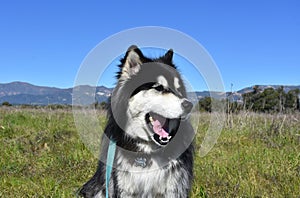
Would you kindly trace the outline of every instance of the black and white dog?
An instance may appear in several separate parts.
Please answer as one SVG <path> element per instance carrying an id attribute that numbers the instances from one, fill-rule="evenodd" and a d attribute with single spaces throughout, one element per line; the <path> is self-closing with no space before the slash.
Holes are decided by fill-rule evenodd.
<path id="1" fill-rule="evenodd" d="M 118 82 L 113 92 L 110 102 L 110 107 L 108 111 L 108 120 L 102 140 L 100 159 L 97 170 L 93 177 L 81 188 L 79 194 L 84 197 L 105 197 L 107 190 L 110 197 L 149 197 L 184 198 L 189 196 L 192 184 L 193 174 L 193 153 L 194 151 L 192 141 L 194 134 L 193 128 L 189 122 L 188 117 L 193 107 L 192 103 L 188 100 L 184 83 L 173 62 L 173 50 L 169 50 L 166 54 L 156 59 L 152 59 L 144 56 L 141 50 L 136 46 L 131 46 L 127 51 L 124 58 L 121 60 L 120 69 L 117 75 Z M 117 144 L 117 149 L 115 153 L 110 180 L 106 181 L 107 160 L 109 141 L 113 141 Z M 106 189 L 107 181 L 109 187 Z"/>

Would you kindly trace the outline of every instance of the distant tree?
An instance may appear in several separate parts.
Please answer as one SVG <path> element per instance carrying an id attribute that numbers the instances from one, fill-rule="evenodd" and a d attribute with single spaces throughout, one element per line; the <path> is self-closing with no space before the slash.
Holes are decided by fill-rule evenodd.
<path id="1" fill-rule="evenodd" d="M 260 99 L 262 99 L 258 102 L 257 106 L 262 105 L 260 109 L 263 112 L 278 112 L 280 109 L 280 104 L 279 93 L 275 90 L 272 88 L 266 88 L 262 93 Z M 260 103 L 261 102 L 263 103 Z"/>
<path id="2" fill-rule="evenodd" d="M 204 111 L 211 112 L 212 108 L 212 98 L 210 97 L 205 97 L 201 99 L 200 99 L 198 103 L 199 107 L 200 112 L 201 111 Z"/>
<path id="3" fill-rule="evenodd" d="M 279 95 L 278 94 L 279 98 L 279 112 L 283 112 L 285 108 L 286 96 L 286 92 L 285 94 L 284 88 L 285 87 L 281 86 L 275 91 L 277 91 Z"/>
<path id="4" fill-rule="evenodd" d="M 286 93 L 283 86 L 281 86 L 275 90 L 275 89 L 271 88 L 267 88 L 262 91 L 261 90 L 260 91 L 258 86 L 254 86 L 252 92 L 249 92 L 242 95 L 244 108 L 246 110 L 251 110 L 257 112 L 292 112 L 296 110 L 300 110 L 300 105 L 299 101 L 300 91 L 299 89 L 291 90 L 290 91 Z"/>
<path id="5" fill-rule="evenodd" d="M 99 106 L 99 102 L 97 101 L 91 105 L 93 106 L 97 109 Z"/>
<path id="6" fill-rule="evenodd" d="M 96 109 L 101 109 L 106 110 L 108 108 L 108 104 L 104 101 L 103 100 L 100 104 L 97 100 L 96 102 L 92 104 Z"/>
<path id="7" fill-rule="evenodd" d="M 108 104 L 104 101 L 103 100 L 100 104 L 100 108 L 102 109 L 106 109 L 105 110 L 108 108 Z"/>
<path id="8" fill-rule="evenodd" d="M 245 93 L 242 95 L 243 99 L 244 109 L 256 111 L 260 110 L 260 106 L 259 102 L 263 102 L 261 101 L 259 101 L 261 96 L 261 90 L 258 85 L 254 85 L 256 86 L 253 86 L 253 91 L 251 92 Z"/>
<path id="9" fill-rule="evenodd" d="M 267 88 L 263 91 L 258 90 L 258 86 L 254 86 L 252 92 L 247 93 L 243 94 L 244 109 L 251 110 L 257 112 L 270 112 L 279 111 L 281 107 L 280 104 L 280 99 L 278 91 L 273 89 L 274 88 Z"/>
<path id="10" fill-rule="evenodd" d="M 46 106 L 48 108 L 52 110 L 63 109 L 69 109 L 72 107 L 70 105 L 60 104 L 50 104 Z"/>
<path id="11" fill-rule="evenodd" d="M 290 90 L 286 95 L 286 99 L 285 108 L 291 110 L 291 111 L 295 111 L 295 110 L 299 109 L 299 98 L 300 90 L 298 89 L 294 89 L 296 90 Z"/>
<path id="12" fill-rule="evenodd" d="M 242 110 L 243 106 L 242 104 L 237 102 L 238 101 L 233 101 L 235 102 L 231 102 L 229 106 L 230 107 L 229 111 L 226 112 L 236 113 L 240 112 Z"/>
<path id="13" fill-rule="evenodd" d="M 11 106 L 13 105 L 6 101 L 2 103 L 2 106 Z"/>
<path id="14" fill-rule="evenodd" d="M 259 87 L 259 85 L 255 85 L 251 88 L 253 88 L 253 92 L 252 92 L 254 95 L 259 93 L 261 90 Z"/>

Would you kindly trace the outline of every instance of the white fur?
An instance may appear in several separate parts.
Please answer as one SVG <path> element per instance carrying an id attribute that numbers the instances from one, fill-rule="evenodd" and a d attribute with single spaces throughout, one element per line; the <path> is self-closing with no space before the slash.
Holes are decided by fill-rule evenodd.
<path id="1" fill-rule="evenodd" d="M 130 99 L 127 113 L 128 117 L 131 122 L 128 122 L 127 127 L 126 125 L 125 131 L 133 137 L 139 137 L 145 140 L 149 140 L 149 136 L 152 135 L 147 126 L 145 120 L 145 115 L 150 112 L 154 112 L 163 116 L 167 118 L 179 118 L 184 112 L 181 105 L 184 99 L 181 99 L 171 93 L 165 93 L 163 94 L 153 89 L 141 91 L 135 95 Z"/>
<path id="2" fill-rule="evenodd" d="M 152 152 L 153 152 L 153 148 L 148 144 L 139 143 L 137 146 L 140 148 L 140 151 L 148 154 Z"/>
<path id="3" fill-rule="evenodd" d="M 123 81 L 128 79 L 133 75 L 137 74 L 141 67 L 140 65 L 142 64 L 141 59 L 140 61 L 139 55 L 135 52 L 134 51 L 130 51 L 127 58 L 125 63 L 122 69 L 122 73 L 120 78 L 121 82 L 123 79 Z"/>
<path id="4" fill-rule="evenodd" d="M 179 80 L 176 76 L 174 79 L 174 87 L 177 89 L 181 88 L 180 87 Z"/>
<path id="5" fill-rule="evenodd" d="M 179 197 L 183 197 L 183 191 L 181 196 L 177 185 L 178 181 L 184 182 L 188 183 L 188 173 L 184 170 L 179 168 L 175 168 L 175 171 L 171 173 L 172 166 L 176 166 L 178 162 L 174 160 L 169 162 L 165 167 L 159 167 L 157 163 L 152 159 L 152 165 L 144 168 L 135 166 L 128 162 L 128 160 L 121 155 L 117 155 L 118 170 L 117 175 L 118 185 L 122 187 L 121 192 L 121 197 L 132 197 L 133 192 L 139 192 L 143 193 L 137 196 L 140 197 L 154 197 L 153 192 L 164 197 L 174 197 L 174 195 Z"/>
<path id="6" fill-rule="evenodd" d="M 174 80 L 174 86 L 177 92 L 178 92 L 180 96 L 182 96 L 181 92 L 177 90 L 181 87 L 179 83 L 179 78 L 175 77 Z"/>
<path id="7" fill-rule="evenodd" d="M 173 94 L 171 93 L 165 93 L 163 94 L 153 89 L 149 89 L 151 90 L 141 91 L 131 98 L 129 102 L 129 115 L 133 117 L 138 115 L 139 114 L 144 113 L 144 115 L 149 112 L 152 111 L 161 115 L 167 118 L 177 118 L 181 116 L 184 112 L 181 105 L 184 100 L 179 98 Z"/>
<path id="8" fill-rule="evenodd" d="M 97 193 L 94 198 L 104 198 L 106 196 L 103 196 L 101 191 Z"/>
<path id="9" fill-rule="evenodd" d="M 168 88 L 168 83 L 166 78 L 163 76 L 158 76 L 157 80 L 159 84 L 160 84 L 166 88 L 167 86 Z"/>

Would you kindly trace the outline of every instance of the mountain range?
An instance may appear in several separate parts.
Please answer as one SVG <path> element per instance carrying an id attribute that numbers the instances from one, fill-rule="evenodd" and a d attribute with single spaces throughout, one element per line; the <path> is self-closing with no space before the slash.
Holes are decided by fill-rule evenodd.
<path id="1" fill-rule="evenodd" d="M 73 101 L 72 96 L 73 98 L 73 88 L 62 89 L 61 88 L 40 86 L 33 85 L 25 82 L 11 82 L 13 83 L 0 84 L 0 104 L 4 102 L 8 102 L 11 104 L 24 104 L 37 105 L 60 104 L 66 104 L 70 105 Z M 74 88 L 77 90 L 77 93 L 81 93 L 88 95 L 92 91 L 96 93 L 93 99 L 95 99 L 100 102 L 106 101 L 111 94 L 113 89 L 102 86 L 95 87 L 87 86 L 79 86 Z"/>
<path id="2" fill-rule="evenodd" d="M 72 88 L 63 89 L 54 87 L 38 86 L 34 85 L 24 82 L 13 82 L 9 83 L 0 83 L 0 105 L 4 102 L 8 102 L 11 104 L 24 104 L 37 105 L 60 104 L 65 104 L 70 105 L 73 103 L 84 104 L 93 103 L 90 101 L 99 101 L 97 102 L 107 101 L 111 94 L 114 88 L 108 88 L 104 86 L 100 86 L 94 87 L 86 85 L 79 86 Z M 242 94 L 253 91 L 253 87 L 247 87 L 236 92 L 230 93 L 231 92 L 223 93 L 219 92 L 199 91 L 192 93 L 188 93 L 189 95 L 193 95 L 194 102 L 204 97 L 208 97 L 210 96 L 218 98 L 223 97 L 230 95 L 231 98 L 236 101 L 242 100 Z M 270 87 L 276 89 L 282 86 L 280 85 L 259 85 L 259 89 L 263 90 Z M 300 86 L 283 86 L 285 91 L 287 92 L 294 89 L 300 89 Z M 77 96 L 73 97 L 75 92 Z M 76 90 L 74 93 L 72 90 Z"/>

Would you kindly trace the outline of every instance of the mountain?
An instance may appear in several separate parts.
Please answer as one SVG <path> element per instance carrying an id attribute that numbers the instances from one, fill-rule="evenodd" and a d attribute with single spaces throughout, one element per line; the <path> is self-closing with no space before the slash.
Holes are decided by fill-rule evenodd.
<path id="1" fill-rule="evenodd" d="M 252 92 L 254 86 L 250 87 L 247 87 L 235 92 L 228 92 L 224 93 L 220 92 L 216 92 L 212 91 L 212 92 L 207 91 L 195 92 L 196 95 L 198 100 L 199 100 L 206 97 L 210 97 L 219 99 L 226 98 L 226 97 L 230 99 L 229 100 L 233 101 L 242 102 L 243 100 L 242 95 L 249 92 Z M 287 85 L 257 85 L 259 90 L 263 91 L 265 89 L 270 88 L 277 89 L 281 87 L 283 87 L 283 89 L 286 93 L 291 90 L 299 89 L 300 91 L 300 84 L 299 86 Z"/>
<path id="2" fill-rule="evenodd" d="M 37 105 L 58 104 L 72 104 L 73 88 L 62 89 L 53 87 L 37 86 L 24 82 L 11 82 L 13 83 L 0 84 L 0 104 L 4 102 L 8 102 L 12 104 L 26 104 Z M 79 86 L 74 88 L 77 92 L 75 93 L 82 93 L 82 96 L 86 96 L 90 95 L 90 91 L 96 94 L 93 99 L 97 99 L 98 102 L 106 101 L 112 92 L 112 88 L 107 88 L 103 86 L 94 87 L 88 86 Z"/>
<path id="3" fill-rule="evenodd" d="M 0 97 L 7 96 L 13 96 L 21 94 L 36 95 L 41 95 L 54 94 L 60 91 L 61 89 L 56 88 L 52 87 L 48 87 L 36 86 L 28 83 L 22 82 L 11 82 L 13 83 L 1 84 L 0 85 Z"/>
<path id="4" fill-rule="evenodd" d="M 95 98 L 99 102 L 106 101 L 110 96 L 113 90 L 112 88 L 108 88 L 104 86 L 100 86 L 94 87 L 86 85 L 79 86 L 72 88 L 63 89 L 52 87 L 38 86 L 23 82 L 11 82 L 13 83 L 0 84 L 0 104 L 4 102 L 8 102 L 12 104 L 27 104 L 36 105 L 59 104 L 66 104 L 71 105 L 72 103 L 77 104 L 90 104 L 95 102 Z M 228 97 L 232 100 L 237 101 L 242 101 L 242 94 L 253 91 L 253 87 L 247 87 L 236 92 L 230 93 L 231 92 L 224 93 L 220 92 L 208 91 L 200 91 L 188 93 L 189 97 L 192 98 L 193 102 L 196 102 L 200 99 L 206 97 L 223 98 Z M 259 90 L 263 90 L 270 87 L 276 89 L 281 87 L 281 85 L 258 85 Z M 300 86 L 283 86 L 285 92 L 295 89 L 300 89 Z"/>
<path id="5" fill-rule="evenodd" d="M 296 86 L 292 85 L 257 85 L 259 89 L 263 91 L 265 89 L 270 88 L 277 89 L 281 87 L 283 87 L 283 89 L 286 93 L 287 92 L 291 90 L 300 89 L 300 85 Z M 242 89 L 237 92 L 237 93 L 242 94 L 253 91 L 253 88 L 254 86 L 250 87 L 247 87 Z"/>

